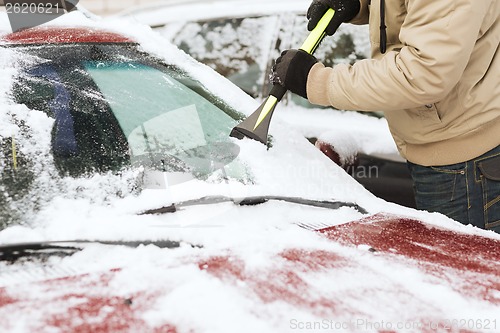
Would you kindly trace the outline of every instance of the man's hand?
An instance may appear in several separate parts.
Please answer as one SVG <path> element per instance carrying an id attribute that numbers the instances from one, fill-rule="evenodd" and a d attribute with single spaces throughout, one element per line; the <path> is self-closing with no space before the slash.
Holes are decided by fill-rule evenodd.
<path id="1" fill-rule="evenodd" d="M 307 12 L 307 19 L 309 20 L 308 29 L 310 31 L 314 29 L 321 18 L 329 8 L 334 8 L 335 13 L 333 18 L 325 31 L 327 35 L 333 35 L 338 28 L 343 22 L 347 22 L 353 19 L 360 11 L 360 5 L 359 0 L 313 0 Z"/>
<path id="2" fill-rule="evenodd" d="M 305 51 L 292 49 L 293 50 L 287 50 L 282 52 L 280 57 L 277 58 L 275 64 L 272 68 L 271 81 L 274 84 L 278 84 L 290 91 L 307 99 L 306 87 L 308 74 L 313 65 L 317 63 L 317 59 L 313 56 Z"/>

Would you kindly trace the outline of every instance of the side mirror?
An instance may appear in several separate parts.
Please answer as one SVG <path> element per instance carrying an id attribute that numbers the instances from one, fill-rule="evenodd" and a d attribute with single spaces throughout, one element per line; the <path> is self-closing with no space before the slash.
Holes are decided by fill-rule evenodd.
<path id="1" fill-rule="evenodd" d="M 335 163 L 344 169 L 349 170 L 356 167 L 358 163 L 357 152 L 341 153 L 337 150 L 334 145 L 322 140 L 316 140 L 315 145 L 318 149 L 322 152 Z"/>

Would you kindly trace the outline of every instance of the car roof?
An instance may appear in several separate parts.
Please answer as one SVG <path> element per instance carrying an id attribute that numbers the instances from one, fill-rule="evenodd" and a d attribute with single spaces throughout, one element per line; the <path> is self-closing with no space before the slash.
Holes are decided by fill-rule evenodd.
<path id="1" fill-rule="evenodd" d="M 115 32 L 108 31 L 101 29 L 89 27 L 71 27 L 49 26 L 39 26 L 32 28 L 23 30 L 7 34 L 0 37 L 0 45 L 7 45 L 60 44 L 85 43 L 136 43 L 135 41 L 128 37 Z"/>

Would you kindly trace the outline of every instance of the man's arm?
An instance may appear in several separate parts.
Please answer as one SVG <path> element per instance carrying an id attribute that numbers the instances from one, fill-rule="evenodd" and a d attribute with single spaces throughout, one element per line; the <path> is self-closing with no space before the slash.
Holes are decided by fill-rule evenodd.
<path id="1" fill-rule="evenodd" d="M 446 96 L 458 82 L 467 64 L 479 34 L 481 25 L 491 0 L 461 0 L 447 1 L 425 0 L 409 0 L 407 14 L 399 36 L 403 46 L 400 50 L 394 50 L 386 53 L 384 57 L 376 60 L 362 60 L 351 66 L 343 64 L 327 69 L 321 64 L 314 65 L 309 73 L 307 80 L 307 96 L 312 103 L 322 105 L 331 105 L 339 109 L 372 111 L 381 110 L 394 110 L 414 107 L 437 102 Z"/>

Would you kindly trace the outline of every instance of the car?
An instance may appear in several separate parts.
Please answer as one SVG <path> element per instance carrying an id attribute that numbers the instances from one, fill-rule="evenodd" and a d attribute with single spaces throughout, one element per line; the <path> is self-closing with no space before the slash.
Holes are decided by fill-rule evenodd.
<path id="1" fill-rule="evenodd" d="M 146 27 L 119 20 L 93 20 L 76 10 L 44 25 L 12 33 L 8 31 L 7 17 L 0 19 L 0 167 L 1 224 L 0 229 L 0 330 L 7 332 L 283 332 L 326 329 L 352 332 L 465 330 L 496 331 L 498 323 L 500 235 L 460 224 L 439 214 L 423 212 L 387 202 L 374 196 L 282 120 L 275 119 L 267 146 L 253 140 L 230 138 L 230 129 L 259 103 L 219 74 L 195 61 Z"/>
<path id="2" fill-rule="evenodd" d="M 273 62 L 283 49 L 298 48 L 307 36 L 307 21 L 305 16 L 310 0 L 276 1 L 261 1 L 222 0 L 206 2 L 208 1 L 167 1 L 132 7 L 115 15 L 149 25 L 156 31 L 199 61 L 211 67 L 258 100 L 265 98 L 271 89 L 269 77 Z M 340 165 L 359 182 L 374 194 L 386 200 L 410 207 L 416 207 L 411 177 L 405 162 L 400 156 L 390 134 L 387 123 L 380 112 L 352 116 L 340 111 L 334 112 L 325 108 L 319 110 L 301 97 L 288 93 L 275 115 L 290 123 L 336 163 Z M 367 26 L 343 24 L 334 35 L 323 40 L 315 54 L 320 59 L 327 65 L 331 66 L 340 63 L 352 63 L 370 56 Z"/>

